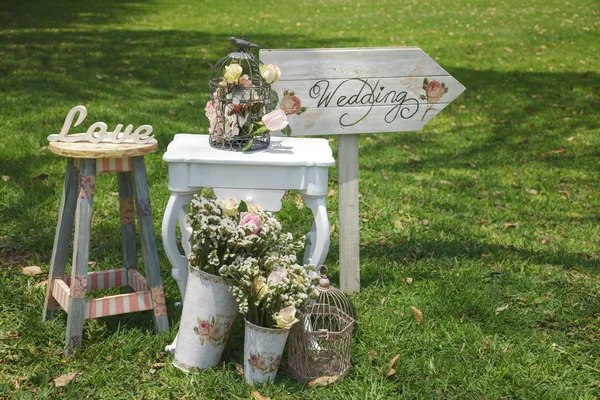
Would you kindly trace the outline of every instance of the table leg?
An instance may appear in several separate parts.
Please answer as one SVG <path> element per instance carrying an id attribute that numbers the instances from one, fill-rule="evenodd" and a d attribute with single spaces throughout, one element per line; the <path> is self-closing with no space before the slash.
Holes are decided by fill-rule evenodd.
<path id="1" fill-rule="evenodd" d="M 177 193 L 172 193 L 169 199 L 164 215 L 162 223 L 162 236 L 165 252 L 172 266 L 172 276 L 177 283 L 181 294 L 182 302 L 184 297 L 187 283 L 188 271 L 187 272 L 188 261 L 186 255 L 182 255 L 178 248 L 176 240 L 176 230 L 178 219 L 182 236 L 182 245 L 186 251 L 189 251 L 189 233 L 186 228 L 185 215 L 187 212 L 187 206 L 193 197 L 192 193 L 181 194 Z M 165 347 L 165 351 L 175 352 L 177 341 L 177 336 L 173 342 Z"/>
<path id="2" fill-rule="evenodd" d="M 164 215 L 162 223 L 162 233 L 163 245 L 167 256 L 172 266 L 172 276 L 177 283 L 183 300 L 187 283 L 187 272 L 188 261 L 186 256 L 181 254 L 176 243 L 176 230 L 177 222 L 181 212 L 185 212 L 184 207 L 187 207 L 194 194 L 186 194 L 172 193 L 169 199 Z M 181 227 L 182 231 L 185 228 Z M 186 234 L 182 233 L 183 237 Z"/>
<path id="3" fill-rule="evenodd" d="M 308 235 L 310 242 L 305 252 L 304 260 L 304 264 L 313 265 L 319 267 L 323 264 L 329 250 L 330 238 L 329 224 L 326 207 L 326 196 L 313 196 L 301 193 L 305 203 L 311 210 L 314 216 L 314 220 L 311 231 Z"/>

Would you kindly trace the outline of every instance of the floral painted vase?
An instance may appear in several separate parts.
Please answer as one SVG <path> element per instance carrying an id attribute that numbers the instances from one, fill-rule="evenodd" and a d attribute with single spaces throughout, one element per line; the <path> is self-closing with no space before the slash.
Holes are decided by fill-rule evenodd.
<path id="1" fill-rule="evenodd" d="M 289 329 L 276 329 L 260 327 L 251 323 L 246 320 L 245 325 L 244 360 L 244 378 L 248 384 L 259 383 L 274 380 L 279 366 L 289 332 Z"/>
<path id="2" fill-rule="evenodd" d="M 234 298 L 228 290 L 228 286 L 221 277 L 209 274 L 189 265 L 188 281 L 183 306 L 173 365 L 186 372 L 196 371 L 217 366 L 220 360 L 232 326 L 238 313 L 238 305 Z"/>

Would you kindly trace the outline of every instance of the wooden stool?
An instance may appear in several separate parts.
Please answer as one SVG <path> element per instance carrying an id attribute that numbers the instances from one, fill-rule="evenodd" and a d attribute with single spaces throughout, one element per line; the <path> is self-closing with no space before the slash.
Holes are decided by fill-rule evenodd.
<path id="1" fill-rule="evenodd" d="M 67 167 L 53 251 L 42 320 L 52 317 L 61 306 L 67 313 L 66 344 L 66 354 L 70 355 L 81 342 L 84 319 L 148 310 L 152 310 L 156 332 L 165 332 L 169 330 L 164 294 L 161 279 L 144 160 L 143 155 L 156 152 L 157 143 L 143 144 L 84 143 L 50 142 L 49 149 L 54 153 L 68 158 Z M 88 273 L 90 231 L 95 184 L 95 173 L 118 172 L 121 230 L 124 268 Z M 86 291 L 129 285 L 135 291 L 131 293 L 86 300 Z M 137 260 L 134 208 L 137 212 L 146 279 L 137 270 Z M 65 268 L 74 220 L 75 225 L 71 276 L 65 278 Z"/>

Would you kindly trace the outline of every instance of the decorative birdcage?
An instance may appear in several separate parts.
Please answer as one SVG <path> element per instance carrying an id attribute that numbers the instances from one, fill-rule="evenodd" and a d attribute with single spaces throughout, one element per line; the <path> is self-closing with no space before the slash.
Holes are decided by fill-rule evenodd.
<path id="1" fill-rule="evenodd" d="M 350 369 L 352 333 L 355 323 L 355 319 L 345 311 L 354 312 L 351 304 L 339 290 L 331 286 L 327 277 L 322 277 L 318 287 L 319 298 L 307 306 L 297 322 L 291 329 L 288 341 L 289 345 L 288 366 L 292 375 L 301 382 L 306 383 L 318 378 L 326 376 L 339 379 L 347 375 Z"/>
<path id="2" fill-rule="evenodd" d="M 267 148 L 270 143 L 270 136 L 267 129 L 261 122 L 261 118 L 270 111 L 269 101 L 271 89 L 270 84 L 279 77 L 278 70 L 276 76 L 268 71 L 266 75 L 271 82 L 266 81 L 263 77 L 265 73 L 263 64 L 251 53 L 251 49 L 259 46 L 248 41 L 244 35 L 240 40 L 232 36 L 231 40 L 239 49 L 230 53 L 216 63 L 212 71 L 209 84 L 211 95 L 211 99 L 207 105 L 205 110 L 210 123 L 209 132 L 210 145 L 215 148 L 233 151 L 251 151 Z"/>

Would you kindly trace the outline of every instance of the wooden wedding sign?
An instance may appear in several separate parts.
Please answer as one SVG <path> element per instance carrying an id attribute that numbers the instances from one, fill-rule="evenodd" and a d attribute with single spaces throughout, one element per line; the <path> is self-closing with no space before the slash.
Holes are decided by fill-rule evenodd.
<path id="1" fill-rule="evenodd" d="M 260 58 L 264 63 L 277 65 L 282 72 L 282 78 L 272 87 L 278 94 L 281 108 L 293 108 L 289 121 L 293 136 L 324 135 L 340 135 L 338 143 L 340 251 L 340 285 L 343 292 L 352 293 L 360 290 L 358 168 L 358 135 L 385 132 L 418 131 L 436 115 L 464 91 L 465 87 L 461 84 L 420 49 L 415 47 L 385 48 L 299 49 L 283 50 L 261 50 Z"/>

